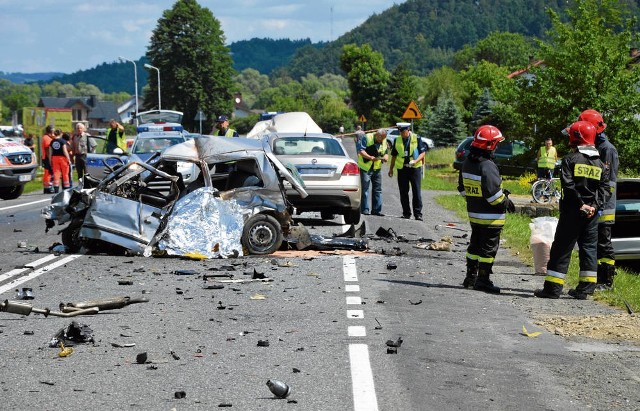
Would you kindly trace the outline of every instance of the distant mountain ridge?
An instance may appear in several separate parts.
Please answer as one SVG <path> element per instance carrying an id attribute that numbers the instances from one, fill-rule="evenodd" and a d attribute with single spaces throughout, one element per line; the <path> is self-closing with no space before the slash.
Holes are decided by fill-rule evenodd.
<path id="1" fill-rule="evenodd" d="M 390 8 L 379 14 L 373 14 L 362 24 L 332 42 L 324 43 L 312 43 L 309 39 L 297 40 L 281 39 L 277 40 L 256 38 L 235 42 L 229 45 L 236 71 L 240 71 L 246 68 L 253 68 L 264 74 L 270 74 L 274 69 L 285 68 L 294 79 L 310 74 L 340 73 L 339 61 L 342 45 L 353 43 L 360 45 L 366 43 L 383 55 L 387 68 L 391 69 L 401 62 L 416 74 L 425 74 L 434 68 L 451 64 L 454 53 L 466 45 L 475 43 L 495 31 L 512 32 L 542 39 L 550 24 L 546 9 L 550 8 L 562 14 L 571 5 L 565 0 L 408 0 Z M 125 91 L 133 94 L 133 85 L 130 66 L 126 63 L 102 63 L 94 68 L 70 74 L 54 73 L 0 73 L 0 77 L 16 82 L 38 81 L 45 82 L 54 80 L 72 84 L 83 82 L 95 85 L 105 92 Z M 140 90 L 145 85 L 148 74 L 145 69 L 140 69 L 146 60 L 144 56 L 138 60 L 138 73 Z M 639 0 L 619 0 L 627 5 L 635 16 L 639 15 Z"/>

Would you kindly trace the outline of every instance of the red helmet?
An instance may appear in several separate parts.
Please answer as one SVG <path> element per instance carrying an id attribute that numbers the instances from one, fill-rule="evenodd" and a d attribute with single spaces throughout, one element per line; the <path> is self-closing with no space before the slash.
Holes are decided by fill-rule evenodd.
<path id="1" fill-rule="evenodd" d="M 474 134 L 474 138 L 471 146 L 479 148 L 484 150 L 488 150 L 493 151 L 496 147 L 498 143 L 504 140 L 502 134 L 498 128 L 494 126 L 488 125 L 483 125 L 478 128 Z"/>
<path id="2" fill-rule="evenodd" d="M 586 121 L 590 123 L 596 127 L 596 133 L 602 133 L 605 129 L 607 125 L 604 122 L 602 115 L 598 111 L 591 109 L 587 109 L 582 112 L 578 117 L 578 121 Z"/>
<path id="3" fill-rule="evenodd" d="M 584 145 L 595 145 L 596 127 L 591 123 L 587 121 L 578 121 L 569 126 L 569 146 L 574 147 Z"/>

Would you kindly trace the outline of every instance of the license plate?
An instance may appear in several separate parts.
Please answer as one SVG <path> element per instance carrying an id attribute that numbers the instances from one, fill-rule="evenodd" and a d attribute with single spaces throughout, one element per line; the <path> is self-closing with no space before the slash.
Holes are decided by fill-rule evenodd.
<path id="1" fill-rule="evenodd" d="M 32 178 L 30 174 L 26 174 L 24 175 L 20 175 L 19 177 L 19 181 L 22 182 L 26 182 L 31 181 Z"/>

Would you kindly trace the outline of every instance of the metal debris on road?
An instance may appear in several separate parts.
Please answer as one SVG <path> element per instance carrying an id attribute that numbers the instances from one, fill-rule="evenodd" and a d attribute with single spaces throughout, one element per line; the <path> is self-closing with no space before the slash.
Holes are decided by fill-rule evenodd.
<path id="1" fill-rule="evenodd" d="M 149 302 L 149 299 L 141 297 L 135 298 L 127 296 L 117 296 L 119 297 L 106 298 L 102 299 L 79 302 L 60 304 L 60 310 L 63 312 L 72 312 L 84 309 L 97 308 L 101 311 L 115 309 L 119 309 L 131 304 L 144 303 Z"/>
<path id="2" fill-rule="evenodd" d="M 397 269 L 397 264 L 394 262 L 388 262 L 386 268 L 390 270 Z"/>
<path id="3" fill-rule="evenodd" d="M 277 380 L 273 380 L 269 379 L 266 384 L 271 392 L 278 398 L 285 398 L 290 395 L 291 389 L 288 385 L 281 381 Z"/>
<path id="4" fill-rule="evenodd" d="M 21 289 L 16 289 L 16 299 L 21 300 L 30 300 L 34 299 L 32 288 L 25 287 Z"/>
<path id="5" fill-rule="evenodd" d="M 268 347 L 270 344 L 268 340 L 258 340 L 257 345 L 259 347 Z"/>
<path id="6" fill-rule="evenodd" d="M 80 315 L 90 315 L 97 314 L 100 310 L 97 308 L 89 308 L 67 313 L 52 311 L 48 308 L 41 309 L 34 307 L 30 304 L 19 301 L 4 300 L 6 301 L 0 303 L 0 312 L 6 312 L 14 314 L 29 316 L 31 313 L 42 314 L 46 317 L 50 316 L 63 317 L 72 317 Z"/>
<path id="7" fill-rule="evenodd" d="M 422 300 L 420 300 L 416 302 L 414 302 L 410 300 L 408 300 L 411 305 L 418 305 L 422 303 Z"/>

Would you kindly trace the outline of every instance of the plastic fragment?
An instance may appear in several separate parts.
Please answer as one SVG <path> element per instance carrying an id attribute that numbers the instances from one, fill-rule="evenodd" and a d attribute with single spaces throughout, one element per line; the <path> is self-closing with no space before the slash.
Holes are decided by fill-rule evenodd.
<path id="1" fill-rule="evenodd" d="M 538 331 L 534 332 L 528 332 L 524 325 L 523 324 L 521 335 L 523 335 L 529 337 L 536 337 L 542 334 Z"/>

